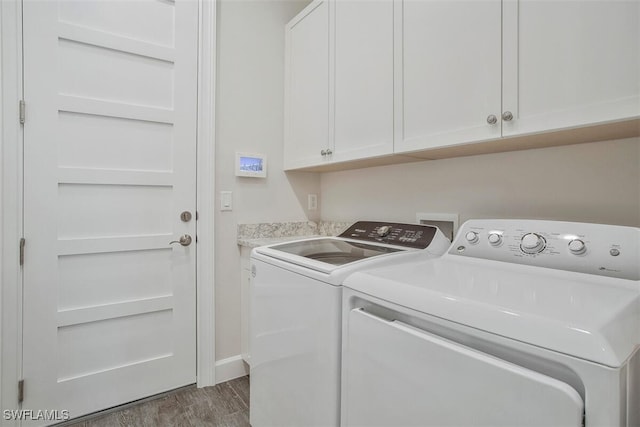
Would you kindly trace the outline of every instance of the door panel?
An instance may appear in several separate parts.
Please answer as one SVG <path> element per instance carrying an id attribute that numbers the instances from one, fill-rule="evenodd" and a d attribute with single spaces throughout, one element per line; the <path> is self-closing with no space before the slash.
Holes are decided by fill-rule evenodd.
<path id="1" fill-rule="evenodd" d="M 494 0 L 478 1 L 432 1 L 396 0 L 396 12 L 395 51 L 395 105 L 396 125 L 395 152 L 401 152 L 473 142 L 500 137 L 501 85 L 501 1 Z M 497 116 L 496 124 L 491 125 L 486 122 L 489 115 Z"/>
<path id="2" fill-rule="evenodd" d="M 510 0 L 504 2 L 503 74 L 504 78 L 503 108 L 513 113 L 514 119 L 503 123 L 503 136 L 530 133 L 640 117 L 640 2 L 631 0 L 591 1 L 578 1 Z"/>
<path id="3" fill-rule="evenodd" d="M 321 151 L 330 148 L 329 125 L 329 81 L 330 77 L 329 54 L 329 1 L 315 1 L 306 9 L 307 13 L 303 15 L 296 21 L 290 22 L 285 29 L 285 119 L 285 169 L 316 164 L 322 160 Z"/>
<path id="4" fill-rule="evenodd" d="M 334 8 L 335 16 L 335 137 L 333 161 L 340 161 L 377 156 L 392 153 L 393 147 L 393 0 L 381 0 L 369 1 L 351 0 L 335 2 Z"/>
<path id="5" fill-rule="evenodd" d="M 392 425 L 413 426 L 581 426 L 584 406 L 581 396 L 569 385 L 555 379 L 449 341 L 398 321 L 388 321 L 355 308 L 348 314 L 348 326 L 345 332 L 343 354 L 343 426 L 388 426 Z"/>
<path id="6" fill-rule="evenodd" d="M 25 184 L 24 347 L 23 376 L 25 380 L 25 409 L 67 409 L 72 418 L 195 382 L 195 242 L 187 247 L 168 244 L 184 234 L 196 235 L 195 221 L 182 222 L 179 217 L 183 210 L 195 212 L 197 37 L 198 20 L 197 1 L 48 1 L 24 0 L 24 95 L 27 107 L 25 128 Z"/>
<path id="7" fill-rule="evenodd" d="M 174 131 L 173 124 L 98 115 L 81 114 L 61 111 L 58 116 L 58 161 L 60 167 L 77 168 L 112 169 L 116 168 L 152 171 L 167 171 L 173 168 L 172 158 Z"/>

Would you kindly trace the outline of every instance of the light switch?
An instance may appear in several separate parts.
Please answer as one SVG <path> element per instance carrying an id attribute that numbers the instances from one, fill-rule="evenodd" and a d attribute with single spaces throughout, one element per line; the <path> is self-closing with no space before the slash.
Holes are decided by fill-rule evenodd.
<path id="1" fill-rule="evenodd" d="M 223 211 L 232 211 L 232 192 L 230 191 L 221 191 L 221 205 L 220 210 Z"/>

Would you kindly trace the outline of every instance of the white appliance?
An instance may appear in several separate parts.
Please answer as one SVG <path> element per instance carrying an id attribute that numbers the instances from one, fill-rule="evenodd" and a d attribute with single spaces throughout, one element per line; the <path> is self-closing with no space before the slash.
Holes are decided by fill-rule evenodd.
<path id="1" fill-rule="evenodd" d="M 343 310 L 342 426 L 607 426 L 640 426 L 640 229 L 619 226 L 528 220 L 472 220 L 465 223 L 447 253 L 440 258 L 355 273 L 344 281 Z"/>
<path id="2" fill-rule="evenodd" d="M 451 243 L 435 226 L 372 222 L 357 222 L 338 237 L 309 239 L 257 248 L 253 250 L 251 258 L 251 293 L 250 340 L 251 367 L 250 372 L 250 420 L 253 427 L 276 426 L 338 426 L 340 417 L 341 287 L 343 279 L 357 270 L 392 264 L 405 259 L 417 260 L 442 255 Z"/>

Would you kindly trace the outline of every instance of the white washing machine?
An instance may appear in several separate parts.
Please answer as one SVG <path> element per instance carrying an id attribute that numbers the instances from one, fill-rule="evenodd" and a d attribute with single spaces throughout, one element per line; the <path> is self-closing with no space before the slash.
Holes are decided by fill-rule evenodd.
<path id="1" fill-rule="evenodd" d="M 355 273 L 344 281 L 343 310 L 342 426 L 640 426 L 640 228 L 561 222 L 518 220 L 474 220 L 465 222 L 448 252 L 440 258 Z"/>
<path id="2" fill-rule="evenodd" d="M 349 274 L 362 269 L 394 264 L 404 259 L 416 260 L 441 255 L 448 249 L 450 242 L 437 228 L 431 226 L 373 222 L 357 222 L 338 237 L 309 239 L 257 248 L 252 251 L 251 262 L 250 361 L 250 420 L 253 427 L 276 426 L 338 426 L 340 418 L 341 298 L 342 292 L 341 283 Z"/>

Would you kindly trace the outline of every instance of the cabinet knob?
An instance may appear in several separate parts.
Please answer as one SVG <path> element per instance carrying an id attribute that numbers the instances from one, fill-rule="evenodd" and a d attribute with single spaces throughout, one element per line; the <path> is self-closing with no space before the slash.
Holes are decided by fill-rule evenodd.
<path id="1" fill-rule="evenodd" d="M 331 149 L 327 149 L 326 151 L 326 155 L 332 155 L 332 151 Z"/>
<path id="2" fill-rule="evenodd" d="M 502 115 L 502 119 L 505 121 L 511 121 L 513 118 L 513 114 L 509 111 L 505 111 Z"/>
<path id="3" fill-rule="evenodd" d="M 487 117 L 487 123 L 491 125 L 498 123 L 497 122 L 497 117 L 494 115 L 492 114 Z"/>
<path id="4" fill-rule="evenodd" d="M 323 156 L 327 155 L 327 150 L 323 150 L 325 149 L 321 150 L 321 155 Z"/>

